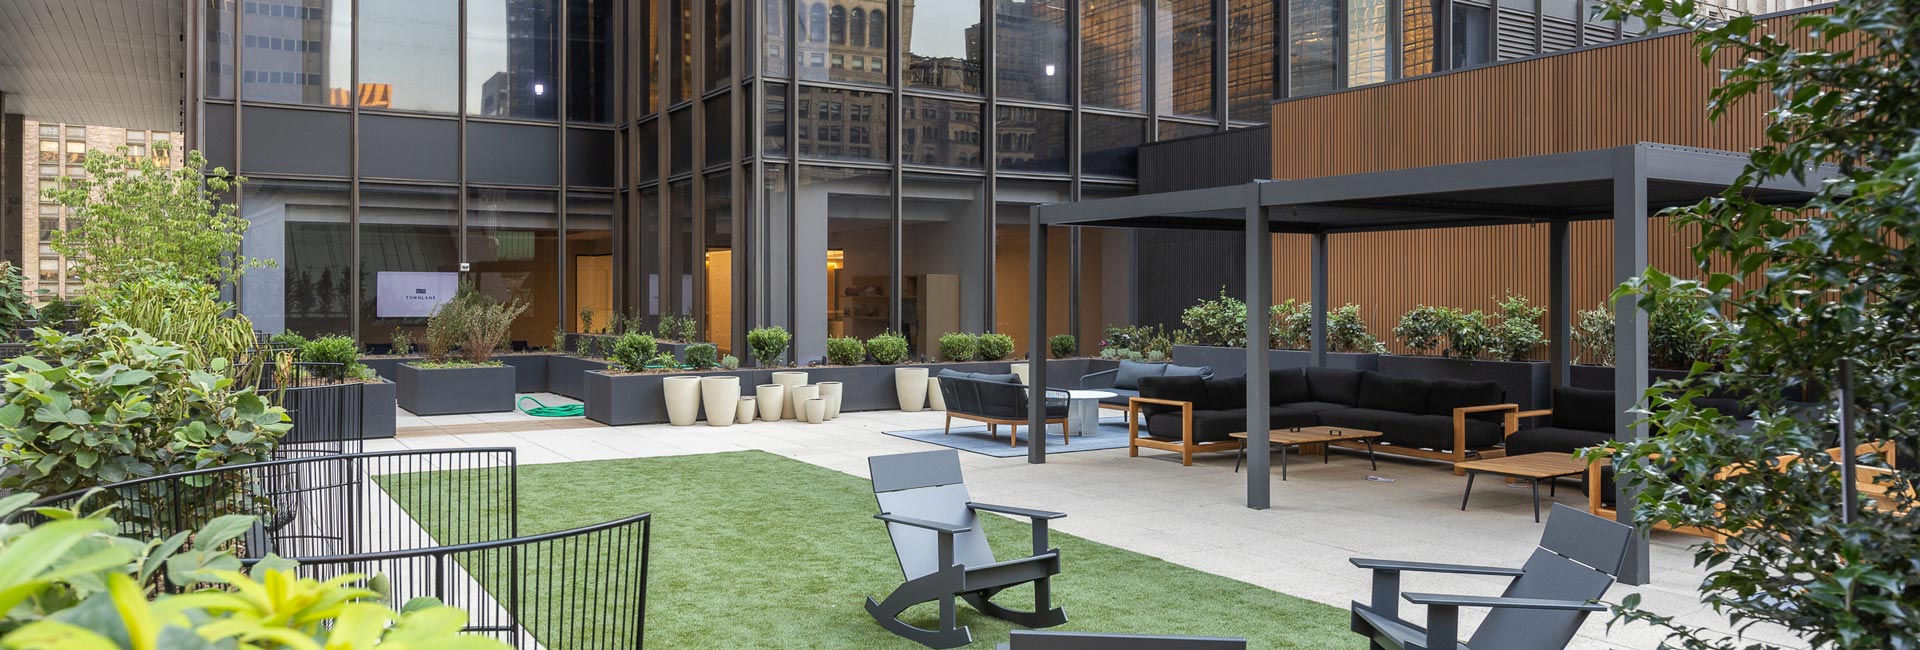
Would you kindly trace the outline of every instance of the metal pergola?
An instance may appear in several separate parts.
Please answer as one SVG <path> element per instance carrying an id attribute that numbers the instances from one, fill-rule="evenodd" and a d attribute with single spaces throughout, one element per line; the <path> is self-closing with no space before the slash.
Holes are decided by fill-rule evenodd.
<path id="1" fill-rule="evenodd" d="M 1030 332 L 1047 332 L 1047 226 L 1234 231 L 1245 232 L 1247 328 L 1251 332 L 1267 332 L 1271 300 L 1272 233 L 1311 234 L 1312 364 L 1324 367 L 1327 358 L 1328 236 L 1337 233 L 1444 228 L 1545 222 L 1549 224 L 1549 354 L 1553 387 L 1566 384 L 1571 356 L 1570 222 L 1612 219 L 1614 243 L 1613 278 L 1623 283 L 1648 267 L 1648 217 L 1664 208 L 1691 204 L 1725 190 L 1749 161 L 1745 154 L 1642 142 L 1614 148 L 1298 180 L 1260 180 L 1241 185 L 1040 206 L 1030 224 Z M 1643 439 L 1648 433 L 1631 411 L 1648 386 L 1647 316 L 1631 298 L 1616 304 L 1616 438 L 1623 440 Z M 1770 179 L 1749 191 L 1757 201 L 1785 205 L 1804 204 L 1835 170 L 1810 170 L 1804 182 L 1789 178 Z M 1246 505 L 1257 510 L 1270 507 L 1269 440 L 1259 435 L 1248 437 Z M 1247 346 L 1248 404 L 1268 403 L 1270 358 L 1263 346 Z M 1643 533 L 1633 556 L 1638 585 L 1646 580 L 1648 546 Z M 1246 431 L 1270 430 L 1267 409 L 1248 409 Z M 1029 436 L 1029 463 L 1045 463 L 1044 435 Z M 1033 431 L 1044 431 L 1044 401 L 1032 400 L 1029 416 Z M 1030 359 L 1046 359 L 1045 336 L 1030 336 Z M 1046 363 L 1031 364 L 1031 384 L 1047 386 Z M 1633 499 L 1622 478 L 1622 500 Z M 1619 508 L 1621 519 L 1631 518 L 1631 508 Z"/>

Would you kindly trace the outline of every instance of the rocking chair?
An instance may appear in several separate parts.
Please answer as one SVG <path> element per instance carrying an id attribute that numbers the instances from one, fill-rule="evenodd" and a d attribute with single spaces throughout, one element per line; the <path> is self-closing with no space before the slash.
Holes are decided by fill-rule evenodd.
<path id="1" fill-rule="evenodd" d="M 1062 610 L 1051 605 L 1050 577 L 1059 572 L 1059 550 L 1049 547 L 1047 522 L 1065 514 L 970 502 L 956 450 L 943 450 L 872 457 L 869 462 L 873 486 L 881 511 L 875 518 L 885 521 L 906 581 L 882 602 L 867 598 L 866 609 L 887 631 L 933 648 L 952 648 L 972 643 L 970 629 L 956 624 L 956 597 L 982 613 L 1030 628 L 1058 626 L 1068 620 Z M 975 511 L 987 511 L 1028 518 L 1032 523 L 1033 556 L 1001 562 L 995 560 Z M 1011 610 L 991 602 L 991 598 L 1007 588 L 1028 583 L 1034 584 L 1034 611 Z M 918 628 L 899 619 L 900 614 L 913 605 L 939 601 L 939 629 Z"/>

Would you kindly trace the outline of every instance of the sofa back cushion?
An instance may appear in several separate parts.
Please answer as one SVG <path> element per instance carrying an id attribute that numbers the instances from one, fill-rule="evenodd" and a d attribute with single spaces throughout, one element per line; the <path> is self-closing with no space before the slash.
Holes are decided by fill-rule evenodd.
<path id="1" fill-rule="evenodd" d="M 1423 379 L 1391 376 L 1376 372 L 1366 371 L 1361 374 L 1359 399 L 1358 405 L 1362 408 L 1412 414 L 1421 414 L 1427 412 L 1431 382 Z"/>
<path id="2" fill-rule="evenodd" d="M 1196 405 L 1197 409 L 1210 411 L 1239 409 L 1245 407 L 1246 403 L 1247 380 L 1244 376 L 1225 379 L 1211 379 L 1205 380 L 1207 398 L 1204 402 Z"/>
<path id="3" fill-rule="evenodd" d="M 1140 379 L 1163 376 L 1167 369 L 1168 364 L 1160 363 L 1146 363 L 1130 361 L 1120 361 L 1114 384 L 1115 388 L 1131 390 L 1140 390 Z"/>
<path id="4" fill-rule="evenodd" d="M 1161 364 L 1165 368 L 1160 376 L 1195 376 L 1212 379 L 1213 371 L 1210 366 L 1188 366 L 1173 364 Z"/>
<path id="5" fill-rule="evenodd" d="M 1138 384 L 1141 397 L 1194 403 L 1196 408 L 1201 408 L 1208 400 L 1208 392 L 1205 379 L 1195 376 L 1182 376 L 1180 377 L 1143 377 Z M 1149 416 L 1163 412 L 1176 411 L 1176 407 L 1148 404 L 1143 406 L 1143 411 Z"/>
<path id="6" fill-rule="evenodd" d="M 1455 379 L 1434 380 L 1428 394 L 1427 414 L 1451 416 L 1454 408 L 1506 403 L 1506 390 L 1499 382 L 1490 380 L 1478 381 Z M 1468 415 L 1472 418 L 1499 422 L 1504 416 L 1499 412 L 1482 412 Z"/>
<path id="7" fill-rule="evenodd" d="M 1616 426 L 1614 392 L 1609 390 L 1598 390 L 1569 387 L 1560 387 L 1553 390 L 1552 426 L 1568 429 L 1602 432 L 1612 432 Z"/>
<path id="8" fill-rule="evenodd" d="M 1354 406 L 1359 404 L 1360 380 L 1360 370 L 1316 367 L 1309 367 L 1304 370 L 1309 387 L 1311 401 L 1325 402 Z"/>
<path id="9" fill-rule="evenodd" d="M 1301 367 L 1270 370 L 1270 405 L 1275 406 L 1287 404 L 1313 401 L 1306 374 Z"/>

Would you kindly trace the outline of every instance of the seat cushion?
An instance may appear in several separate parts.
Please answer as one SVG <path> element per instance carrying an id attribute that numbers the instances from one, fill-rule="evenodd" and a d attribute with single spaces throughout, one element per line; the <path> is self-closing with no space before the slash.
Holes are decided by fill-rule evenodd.
<path id="1" fill-rule="evenodd" d="M 1611 439 L 1607 433 L 1548 426 L 1518 431 L 1506 438 L 1507 455 L 1512 456 L 1542 452 L 1549 452 L 1570 454 L 1576 450 L 1601 444 Z"/>
<path id="2" fill-rule="evenodd" d="M 1349 407 L 1337 409 L 1324 410 L 1317 413 L 1320 425 L 1330 427 L 1355 429 L 1371 431 L 1380 431 L 1382 416 L 1399 415 L 1394 412 Z"/>
<path id="3" fill-rule="evenodd" d="M 1506 402 L 1506 391 L 1498 381 L 1477 381 L 1454 379 L 1441 379 L 1433 382 L 1428 394 L 1428 402 L 1424 414 L 1451 416 L 1454 408 L 1498 404 Z M 1493 422 L 1502 422 L 1504 416 L 1503 412 L 1494 411 L 1469 414 L 1468 418 Z"/>
<path id="4" fill-rule="evenodd" d="M 1585 389 L 1572 387 L 1560 387 L 1553 390 L 1551 426 L 1560 428 L 1609 433 L 1616 427 L 1616 414 L 1613 391 Z"/>
<path id="5" fill-rule="evenodd" d="M 1270 370 L 1270 389 L 1269 404 L 1276 406 L 1287 404 L 1312 401 L 1312 397 L 1305 373 L 1300 367 Z"/>
<path id="6" fill-rule="evenodd" d="M 1246 407 L 1247 381 L 1245 377 L 1235 377 L 1226 379 L 1208 379 L 1204 381 L 1206 388 L 1206 398 L 1199 407 L 1207 410 L 1219 410 L 1240 409 Z"/>
<path id="7" fill-rule="evenodd" d="M 1362 408 L 1411 414 L 1421 414 L 1427 412 L 1431 382 L 1422 379 L 1391 376 L 1376 372 L 1363 372 L 1361 376 L 1358 406 Z"/>
<path id="8" fill-rule="evenodd" d="M 1121 361 L 1114 382 L 1114 387 L 1123 389 L 1138 390 L 1140 379 L 1163 376 L 1168 364 L 1160 363 L 1148 363 L 1129 361 Z"/>
<path id="9" fill-rule="evenodd" d="M 1328 402 L 1350 406 L 1358 406 L 1361 371 L 1348 369 L 1310 367 L 1305 369 L 1312 401 Z"/>
<path id="10" fill-rule="evenodd" d="M 1100 389 L 1113 394 L 1113 396 L 1099 399 L 1100 404 L 1127 406 L 1131 397 L 1139 395 L 1139 391 L 1135 390 L 1112 388 Z"/>
<path id="11" fill-rule="evenodd" d="M 1383 423 L 1383 440 L 1397 445 L 1438 450 L 1451 450 L 1454 445 L 1452 416 L 1415 415 Z M 1499 444 L 1503 430 L 1502 425 L 1481 420 L 1467 419 L 1465 423 L 1465 448 L 1470 449 L 1485 449 Z"/>
<path id="12" fill-rule="evenodd" d="M 1245 430 L 1246 413 L 1244 408 L 1220 411 L 1194 411 L 1193 416 L 1193 441 L 1197 443 L 1230 440 L 1229 434 Z M 1182 440 L 1182 422 L 1180 413 L 1175 411 L 1156 414 L 1149 417 L 1147 423 L 1148 434 L 1154 438 L 1166 440 Z"/>
<path id="13" fill-rule="evenodd" d="M 969 374 L 970 378 L 986 381 L 1011 384 L 1022 384 L 1020 377 L 1016 374 L 1011 373 L 1003 374 L 978 372 Z"/>
<path id="14" fill-rule="evenodd" d="M 1275 406 L 1269 408 L 1270 427 L 1274 429 L 1314 426 L 1319 423 L 1317 412 L 1299 409 L 1288 406 Z"/>
<path id="15" fill-rule="evenodd" d="M 1353 408 L 1350 406 L 1328 402 L 1306 401 L 1283 404 L 1279 406 L 1291 409 L 1317 413 L 1326 411 Z"/>
<path id="16" fill-rule="evenodd" d="M 1195 376 L 1181 377 L 1145 377 L 1140 380 L 1139 393 L 1140 397 L 1187 402 L 1198 405 L 1207 401 L 1207 393 L 1206 380 Z M 1180 409 L 1176 407 L 1146 403 L 1141 409 L 1150 417 L 1162 413 L 1172 412 L 1177 414 Z"/>
<path id="17" fill-rule="evenodd" d="M 1196 376 L 1204 378 L 1211 378 L 1214 372 L 1210 366 L 1186 366 L 1174 364 L 1162 364 L 1164 367 L 1163 373 L 1159 376 Z"/>

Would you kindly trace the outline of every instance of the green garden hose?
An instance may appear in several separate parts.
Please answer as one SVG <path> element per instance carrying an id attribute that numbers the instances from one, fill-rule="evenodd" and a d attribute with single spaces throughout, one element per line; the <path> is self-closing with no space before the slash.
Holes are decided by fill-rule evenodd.
<path id="1" fill-rule="evenodd" d="M 584 413 L 584 404 L 572 404 L 556 406 L 547 406 L 531 396 L 522 396 L 516 404 L 520 411 L 528 415 L 538 417 L 581 417 Z M 530 409 L 523 406 L 526 401 L 532 401 L 536 406 Z"/>

